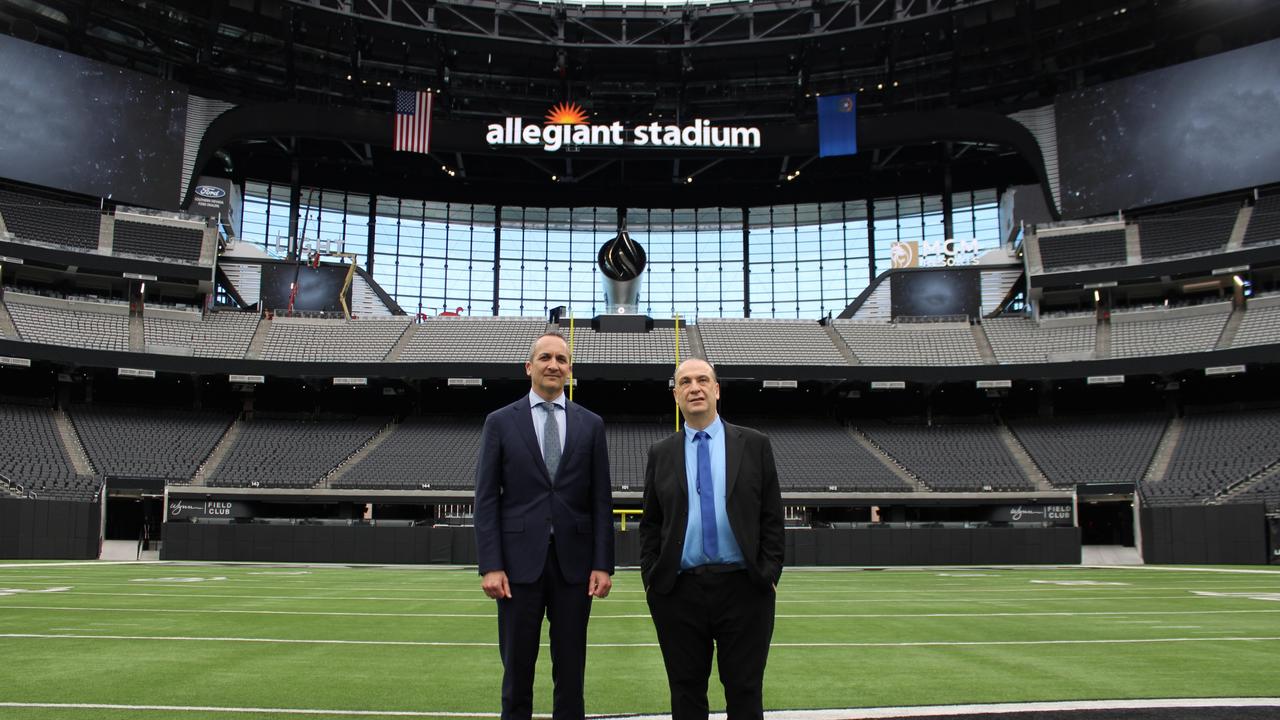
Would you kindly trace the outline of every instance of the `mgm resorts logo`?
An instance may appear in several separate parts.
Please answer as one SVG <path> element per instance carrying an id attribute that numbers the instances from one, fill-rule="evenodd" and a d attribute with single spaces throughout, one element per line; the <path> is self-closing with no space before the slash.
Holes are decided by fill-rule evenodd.
<path id="1" fill-rule="evenodd" d="M 941 267 L 974 264 L 977 260 L 980 250 L 977 238 L 964 238 L 962 239 L 893 241 L 889 249 L 891 267 L 895 269 L 919 267 Z"/>
<path id="2" fill-rule="evenodd" d="M 576 104 L 561 103 L 551 108 L 543 124 L 527 123 L 520 117 L 506 117 L 502 123 L 488 124 L 485 141 L 491 146 L 541 146 L 546 152 L 554 152 L 566 147 L 613 147 L 732 148 L 755 149 L 761 146 L 761 131 L 758 127 L 736 126 L 717 127 L 704 119 L 695 119 L 691 125 L 666 124 L 656 121 L 628 128 L 620 121 L 607 124 L 591 124 L 585 111 Z"/>

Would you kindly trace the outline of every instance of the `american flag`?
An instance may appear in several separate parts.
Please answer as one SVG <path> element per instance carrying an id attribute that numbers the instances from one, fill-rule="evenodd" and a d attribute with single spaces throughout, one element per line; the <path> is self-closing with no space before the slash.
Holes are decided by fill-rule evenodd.
<path id="1" fill-rule="evenodd" d="M 430 146 L 432 103 L 433 95 L 428 92 L 418 91 L 416 92 L 397 90 L 395 98 L 395 113 L 394 150 L 423 153 L 429 152 Z"/>

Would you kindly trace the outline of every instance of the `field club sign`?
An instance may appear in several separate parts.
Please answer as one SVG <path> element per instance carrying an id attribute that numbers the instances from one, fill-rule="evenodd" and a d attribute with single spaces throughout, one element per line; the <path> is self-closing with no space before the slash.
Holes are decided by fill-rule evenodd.
<path id="1" fill-rule="evenodd" d="M 491 146 L 540 146 L 547 152 L 555 152 L 566 147 L 622 147 L 627 146 L 669 148 L 729 148 L 758 149 L 761 144 L 761 130 L 757 127 L 735 126 L 713 126 L 709 120 L 696 119 L 689 125 L 666 124 L 656 121 L 627 129 L 620 120 L 609 124 L 590 124 L 585 112 L 578 105 L 560 104 L 551 109 L 544 124 L 530 123 L 519 117 L 506 117 L 502 123 L 488 124 L 485 141 Z"/>

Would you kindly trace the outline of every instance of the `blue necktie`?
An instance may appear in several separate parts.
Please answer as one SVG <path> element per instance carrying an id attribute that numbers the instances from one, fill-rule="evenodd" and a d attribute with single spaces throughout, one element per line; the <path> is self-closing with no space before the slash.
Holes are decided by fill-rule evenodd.
<path id="1" fill-rule="evenodd" d="M 697 473 L 696 484 L 700 501 L 703 547 L 704 553 L 710 560 L 716 561 L 719 555 L 715 506 L 714 487 L 710 456 L 710 436 L 704 431 L 699 431 L 694 435 L 697 446 Z"/>

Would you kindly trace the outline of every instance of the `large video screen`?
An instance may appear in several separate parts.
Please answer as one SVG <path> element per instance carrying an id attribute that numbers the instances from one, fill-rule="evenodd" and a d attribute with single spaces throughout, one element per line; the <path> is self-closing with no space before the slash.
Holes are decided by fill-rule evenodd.
<path id="1" fill-rule="evenodd" d="M 5 106 L 0 115 L 0 177 L 148 207 L 174 210 L 178 207 L 188 91 L 183 86 L 0 34 L 0 91 Z"/>
<path id="2" fill-rule="evenodd" d="M 1083 217 L 1280 182 L 1280 43 L 1279 39 L 1072 93 L 1057 99 L 1056 110 L 1063 215 L 1070 217 Z"/>
<path id="3" fill-rule="evenodd" d="M 318 268 L 292 263 L 265 264 L 262 270 L 260 296 L 263 310 L 283 311 L 288 310 L 292 284 L 297 281 L 298 289 L 293 306 L 294 311 L 319 311 L 342 313 L 342 307 L 338 297 L 345 280 L 348 266 L 322 265 Z M 349 306 L 351 301 L 351 291 L 348 287 L 346 298 Z"/>
<path id="4" fill-rule="evenodd" d="M 981 311 L 981 297 L 979 273 L 975 270 L 925 270 L 897 272 L 891 276 L 891 313 L 894 318 L 902 317 L 977 316 Z"/>

